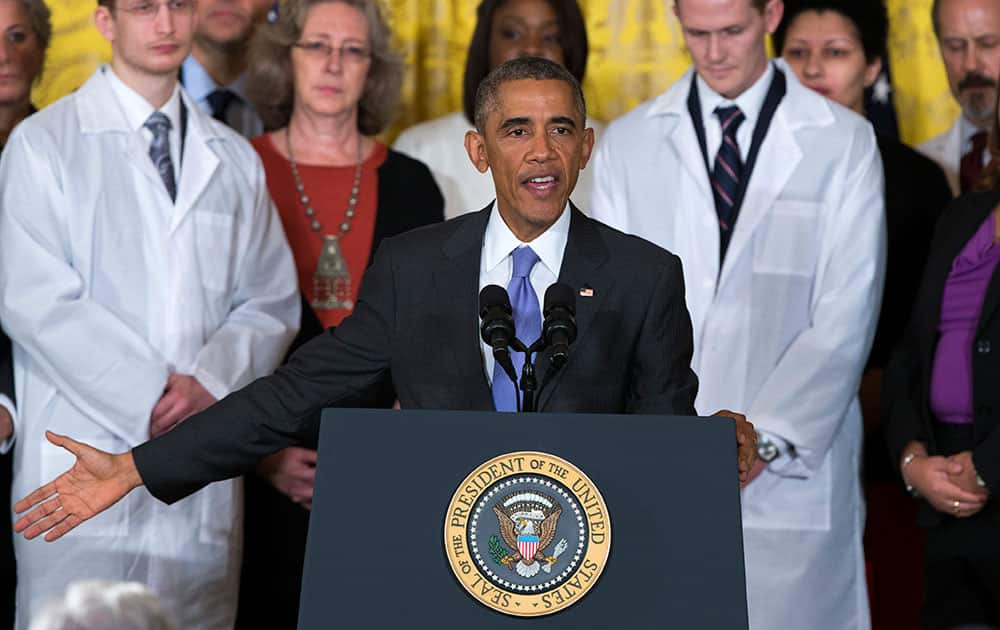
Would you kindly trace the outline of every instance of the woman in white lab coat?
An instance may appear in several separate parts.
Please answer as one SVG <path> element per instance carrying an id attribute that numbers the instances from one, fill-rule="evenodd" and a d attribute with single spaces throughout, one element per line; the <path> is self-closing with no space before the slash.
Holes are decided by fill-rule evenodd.
<path id="1" fill-rule="evenodd" d="M 474 128 L 473 115 L 476 91 L 480 83 L 493 68 L 510 59 L 526 56 L 539 56 L 563 64 L 582 84 L 588 55 L 588 42 L 585 24 L 577 0 L 483 0 L 477 10 L 477 21 L 469 46 L 463 82 L 463 109 L 417 125 L 403 132 L 396 140 L 393 148 L 427 163 L 445 199 L 445 218 L 451 218 L 483 208 L 496 197 L 490 173 L 480 173 L 471 162 L 465 149 L 465 134 Z M 593 185 L 592 169 L 583 169 L 571 198 L 584 213 L 590 212 L 590 196 Z M 587 120 L 597 139 L 603 130 L 603 124 L 593 120 Z"/>
<path id="2" fill-rule="evenodd" d="M 215 400 L 276 368 L 299 323 L 299 300 L 294 265 L 281 225 L 268 195 L 260 162 L 248 142 L 205 114 L 177 86 L 163 110 L 178 112 L 181 123 L 175 203 L 151 159 L 142 123 L 154 107 L 104 65 L 80 89 L 23 122 L 7 143 L 0 166 L 0 316 L 13 342 L 17 401 L 14 494 L 18 498 L 72 464 L 72 456 L 44 440 L 45 430 L 82 435 L 112 452 L 123 452 L 150 438 L 151 416 L 172 375 L 191 375 Z M 18 628 L 23 630 L 44 600 L 83 578 L 133 580 L 149 585 L 184 629 L 231 629 L 235 612 L 241 545 L 241 486 L 238 480 L 214 484 L 170 507 L 144 492 L 136 493 L 75 533 L 54 543 L 18 538 Z M 171 7 L 174 23 L 182 17 Z"/>

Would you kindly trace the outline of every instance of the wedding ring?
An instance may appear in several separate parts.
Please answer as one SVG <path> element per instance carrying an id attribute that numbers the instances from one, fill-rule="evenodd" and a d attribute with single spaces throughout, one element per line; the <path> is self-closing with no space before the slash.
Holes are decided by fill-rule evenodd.
<path id="1" fill-rule="evenodd" d="M 959 500 L 955 500 L 953 504 L 954 512 L 957 516 L 960 510 L 961 504 Z"/>

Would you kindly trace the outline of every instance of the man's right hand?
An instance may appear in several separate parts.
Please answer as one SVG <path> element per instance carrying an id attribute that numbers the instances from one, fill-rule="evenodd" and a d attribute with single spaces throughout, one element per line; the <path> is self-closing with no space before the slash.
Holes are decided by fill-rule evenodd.
<path id="1" fill-rule="evenodd" d="M 307 509 L 311 509 L 316 471 L 317 451 L 298 447 L 288 447 L 262 460 L 257 467 L 258 474 L 265 478 L 277 489 L 297 504 L 301 505 Z"/>
<path id="2" fill-rule="evenodd" d="M 1 442 L 9 438 L 13 433 L 13 420 L 8 410 L 2 405 L 0 405 L 0 442 Z"/>
<path id="3" fill-rule="evenodd" d="M 14 505 L 14 511 L 19 514 L 28 511 L 14 523 L 14 532 L 21 533 L 30 540 L 44 533 L 46 541 L 55 541 L 82 523 L 109 508 L 136 487 L 143 484 L 135 466 L 131 451 L 117 455 L 104 452 L 83 443 L 46 431 L 46 437 L 51 443 L 66 449 L 76 456 L 76 462 L 72 468 L 44 486 L 34 491 Z"/>

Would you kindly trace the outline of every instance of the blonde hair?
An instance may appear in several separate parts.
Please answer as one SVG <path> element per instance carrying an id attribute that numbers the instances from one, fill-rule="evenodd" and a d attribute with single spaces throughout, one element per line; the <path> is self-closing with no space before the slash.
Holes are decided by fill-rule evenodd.
<path id="1" fill-rule="evenodd" d="M 293 73 L 291 63 L 291 46 L 300 39 L 308 12 L 315 5 L 339 1 L 357 9 L 367 18 L 372 58 L 364 89 L 358 104 L 358 128 L 363 135 L 375 135 L 384 130 L 394 117 L 399 99 L 403 73 L 402 61 L 392 46 L 390 29 L 382 14 L 378 0 L 287 0 L 281 3 L 277 22 L 270 26 L 264 25 L 258 28 L 250 46 L 247 94 L 263 121 L 265 128 L 272 130 L 286 126 L 292 114 L 294 99 Z"/>
<path id="2" fill-rule="evenodd" d="M 112 628 L 116 630 L 177 630 L 177 626 L 165 615 L 156 596 L 139 582 L 117 582 L 97 580 L 88 580 L 71 584 L 64 597 L 47 604 L 33 620 L 29 630 L 104 630 Z"/>

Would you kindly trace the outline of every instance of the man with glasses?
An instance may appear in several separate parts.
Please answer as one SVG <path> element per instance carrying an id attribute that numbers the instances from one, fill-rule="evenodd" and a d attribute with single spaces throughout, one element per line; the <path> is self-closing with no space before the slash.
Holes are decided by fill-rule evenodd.
<path id="1" fill-rule="evenodd" d="M 262 23 L 272 4 L 271 0 L 198 0 L 195 7 L 196 27 L 191 53 L 182 64 L 180 76 L 184 88 L 201 109 L 248 139 L 264 132 L 262 122 L 246 95 L 245 90 L 249 43 L 256 26 Z"/>
<path id="2" fill-rule="evenodd" d="M 167 432 L 191 415 L 278 366 L 300 318 L 295 267 L 254 150 L 238 135 L 203 112 L 177 83 L 178 69 L 190 51 L 195 19 L 193 0 L 100 0 L 95 16 L 96 28 L 111 42 L 112 56 L 79 90 L 22 123 L 11 137 L 0 163 L 0 314 L 14 346 L 14 367 L 21 394 L 15 422 L 15 495 L 37 486 L 65 468 L 66 456 L 46 444 L 44 430 L 61 428 L 109 447 L 132 446 Z M 169 508 L 139 492 L 116 505 L 89 532 L 48 545 L 20 540 L 15 546 L 18 564 L 17 629 L 23 630 L 43 603 L 80 579 L 134 580 L 149 585 L 181 627 L 199 629 L 232 628 L 236 606 L 241 545 L 241 487 L 236 481 L 213 485 Z"/>

